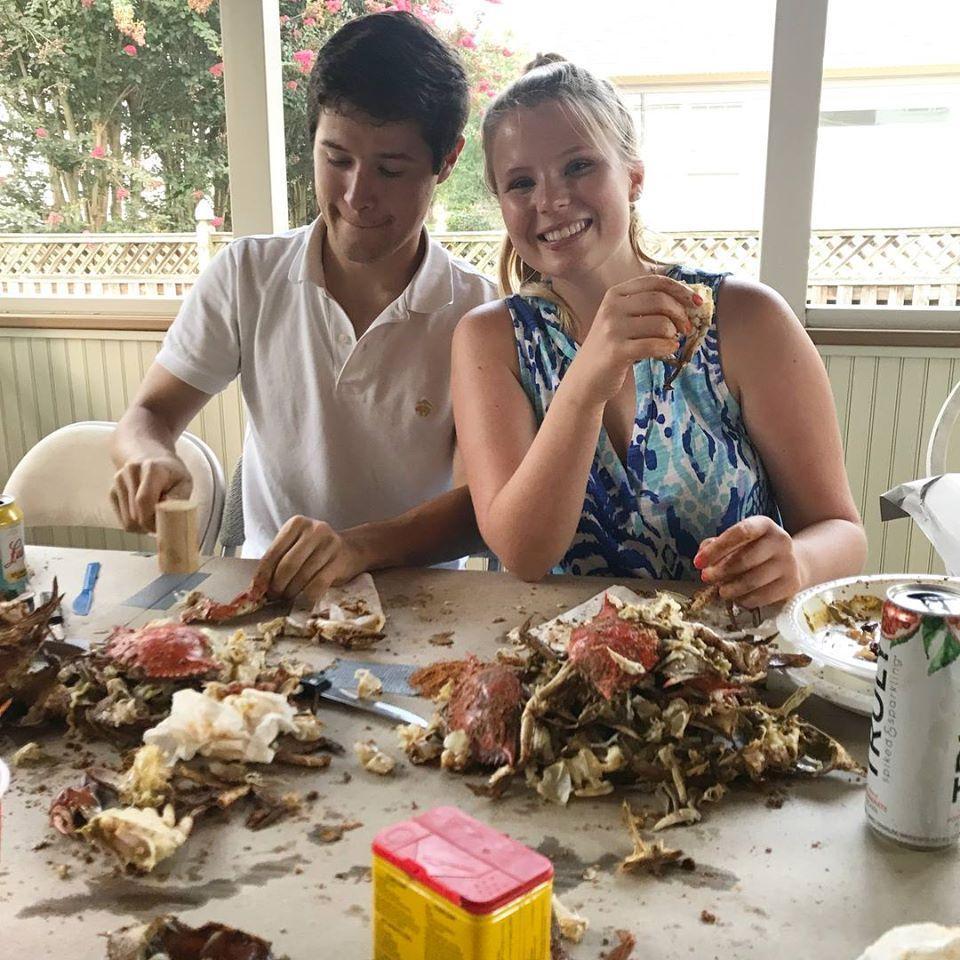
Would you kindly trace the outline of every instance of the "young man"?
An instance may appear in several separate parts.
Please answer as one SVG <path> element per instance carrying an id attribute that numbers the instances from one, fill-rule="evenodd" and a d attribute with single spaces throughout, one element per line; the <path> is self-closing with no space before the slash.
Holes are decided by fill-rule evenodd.
<path id="1" fill-rule="evenodd" d="M 455 324 L 471 308 L 496 297 L 494 284 L 429 240 L 422 226 L 436 186 L 449 176 L 461 150 L 469 100 L 466 77 L 457 56 L 413 15 L 385 12 L 347 23 L 319 52 L 310 80 L 308 108 L 320 216 L 312 225 L 277 235 L 239 238 L 213 260 L 190 293 L 115 435 L 114 458 L 119 469 L 110 495 L 127 531 L 153 531 L 158 500 L 190 495 L 190 476 L 175 452 L 175 440 L 205 403 L 239 374 L 248 417 L 243 456 L 244 557 L 262 557 L 255 579 L 274 595 L 318 597 L 329 586 L 369 569 L 444 561 L 461 556 L 479 542 L 467 487 L 450 490 L 455 441 L 449 392 L 450 344 Z"/>

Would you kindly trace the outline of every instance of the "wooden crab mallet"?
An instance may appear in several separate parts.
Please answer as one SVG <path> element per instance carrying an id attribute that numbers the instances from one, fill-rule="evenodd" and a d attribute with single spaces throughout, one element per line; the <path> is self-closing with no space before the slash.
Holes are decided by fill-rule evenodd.
<path id="1" fill-rule="evenodd" d="M 160 571 L 166 574 L 184 574 L 196 572 L 200 566 L 197 526 L 197 504 L 190 500 L 169 499 L 160 501 L 156 507 L 157 554 Z"/>

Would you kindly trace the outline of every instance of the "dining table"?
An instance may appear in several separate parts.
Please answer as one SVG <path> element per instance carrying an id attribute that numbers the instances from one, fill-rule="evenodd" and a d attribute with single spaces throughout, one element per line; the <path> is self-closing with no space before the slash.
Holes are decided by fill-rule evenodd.
<path id="1" fill-rule="evenodd" d="M 546 856 L 553 864 L 555 894 L 589 923 L 581 943 L 567 945 L 571 958 L 598 958 L 616 946 L 618 929 L 637 937 L 636 960 L 819 958 L 854 960 L 880 935 L 895 925 L 924 921 L 952 924 L 959 916 L 960 860 L 956 846 L 932 852 L 907 849 L 879 837 L 866 825 L 863 777 L 845 773 L 738 784 L 718 803 L 703 806 L 701 822 L 664 831 L 661 838 L 693 862 L 659 874 L 621 872 L 618 865 L 633 848 L 622 816 L 624 799 L 639 805 L 640 794 L 620 791 L 559 805 L 545 801 L 519 777 L 499 800 L 475 794 L 467 785 L 484 783 L 484 774 L 466 775 L 408 762 L 391 722 L 347 706 L 322 703 L 317 709 L 326 735 L 346 748 L 324 769 L 264 766 L 263 778 L 304 798 L 298 812 L 260 830 L 250 829 L 237 809 L 199 818 L 186 844 L 143 877 L 120 869 L 108 856 L 52 830 L 47 818 L 51 799 L 65 787 L 78 784 L 90 763 L 118 766 L 124 754 L 113 743 L 80 739 L 61 725 L 24 728 L 0 721 L 0 758 L 6 759 L 30 740 L 38 743 L 46 762 L 12 767 L 12 783 L 2 802 L 0 842 L 0 957 L 36 960 L 92 960 L 106 957 L 105 933 L 169 913 L 194 926 L 216 920 L 272 941 L 275 954 L 297 960 L 372 957 L 371 845 L 378 831 L 437 806 L 452 805 Z M 402 568 L 373 573 L 386 617 L 383 638 L 367 650 L 350 651 L 304 639 L 280 641 L 273 652 L 323 668 L 339 655 L 376 664 L 426 664 L 474 655 L 488 661 L 511 644 L 506 633 L 524 622 L 549 619 L 618 582 L 640 593 L 662 588 L 689 593 L 694 585 L 558 575 L 530 584 L 507 573 L 429 568 Z M 225 601 L 249 586 L 256 561 L 205 556 L 196 574 L 160 574 L 155 554 L 28 545 L 30 590 L 63 593 L 63 639 L 84 646 L 103 642 L 113 629 L 176 617 L 183 592 L 194 587 Z M 865 763 L 870 720 L 811 695 L 800 713 Z M 360 766 L 352 745 L 369 739 L 398 761 L 391 775 L 380 776 Z M 70 610 L 90 561 L 102 564 L 89 614 L 80 617 Z M 391 696 L 390 701 L 429 719 L 435 706 L 427 699 Z M 765 697 L 780 703 L 793 688 L 788 679 L 771 672 Z M 277 615 L 278 606 L 212 629 L 231 632 Z"/>

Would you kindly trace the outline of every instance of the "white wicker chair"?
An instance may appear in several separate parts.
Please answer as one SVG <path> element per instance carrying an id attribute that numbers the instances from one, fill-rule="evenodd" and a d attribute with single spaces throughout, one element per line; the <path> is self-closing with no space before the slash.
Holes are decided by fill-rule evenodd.
<path id="1" fill-rule="evenodd" d="M 43 438 L 26 453 L 11 474 L 3 492 L 15 497 L 24 514 L 27 526 L 75 527 L 80 526 L 122 529 L 109 497 L 115 470 L 110 454 L 110 443 L 117 423 L 101 421 L 81 421 L 61 428 Z M 177 453 L 185 463 L 193 479 L 192 499 L 198 503 L 198 529 L 201 553 L 214 554 L 223 511 L 225 492 L 224 474 L 218 459 L 208 445 L 191 433 L 183 433 L 177 443 Z"/>

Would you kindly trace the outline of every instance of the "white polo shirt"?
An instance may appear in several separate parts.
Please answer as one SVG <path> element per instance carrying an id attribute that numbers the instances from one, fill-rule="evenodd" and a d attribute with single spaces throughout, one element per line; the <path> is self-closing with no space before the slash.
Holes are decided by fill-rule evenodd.
<path id="1" fill-rule="evenodd" d="M 454 427 L 449 391 L 451 338 L 458 320 L 473 307 L 496 298 L 496 286 L 473 267 L 452 257 L 431 239 L 419 269 L 402 295 L 385 309 L 358 341 L 347 315 L 325 289 L 322 267 L 322 222 L 279 234 L 238 238 L 212 260 L 186 298 L 157 355 L 157 361 L 175 376 L 211 396 L 222 390 L 239 374 L 248 417 L 243 453 L 244 557 L 261 557 L 284 522 L 296 513 L 327 521 L 336 529 L 396 516 L 451 488 Z"/>

